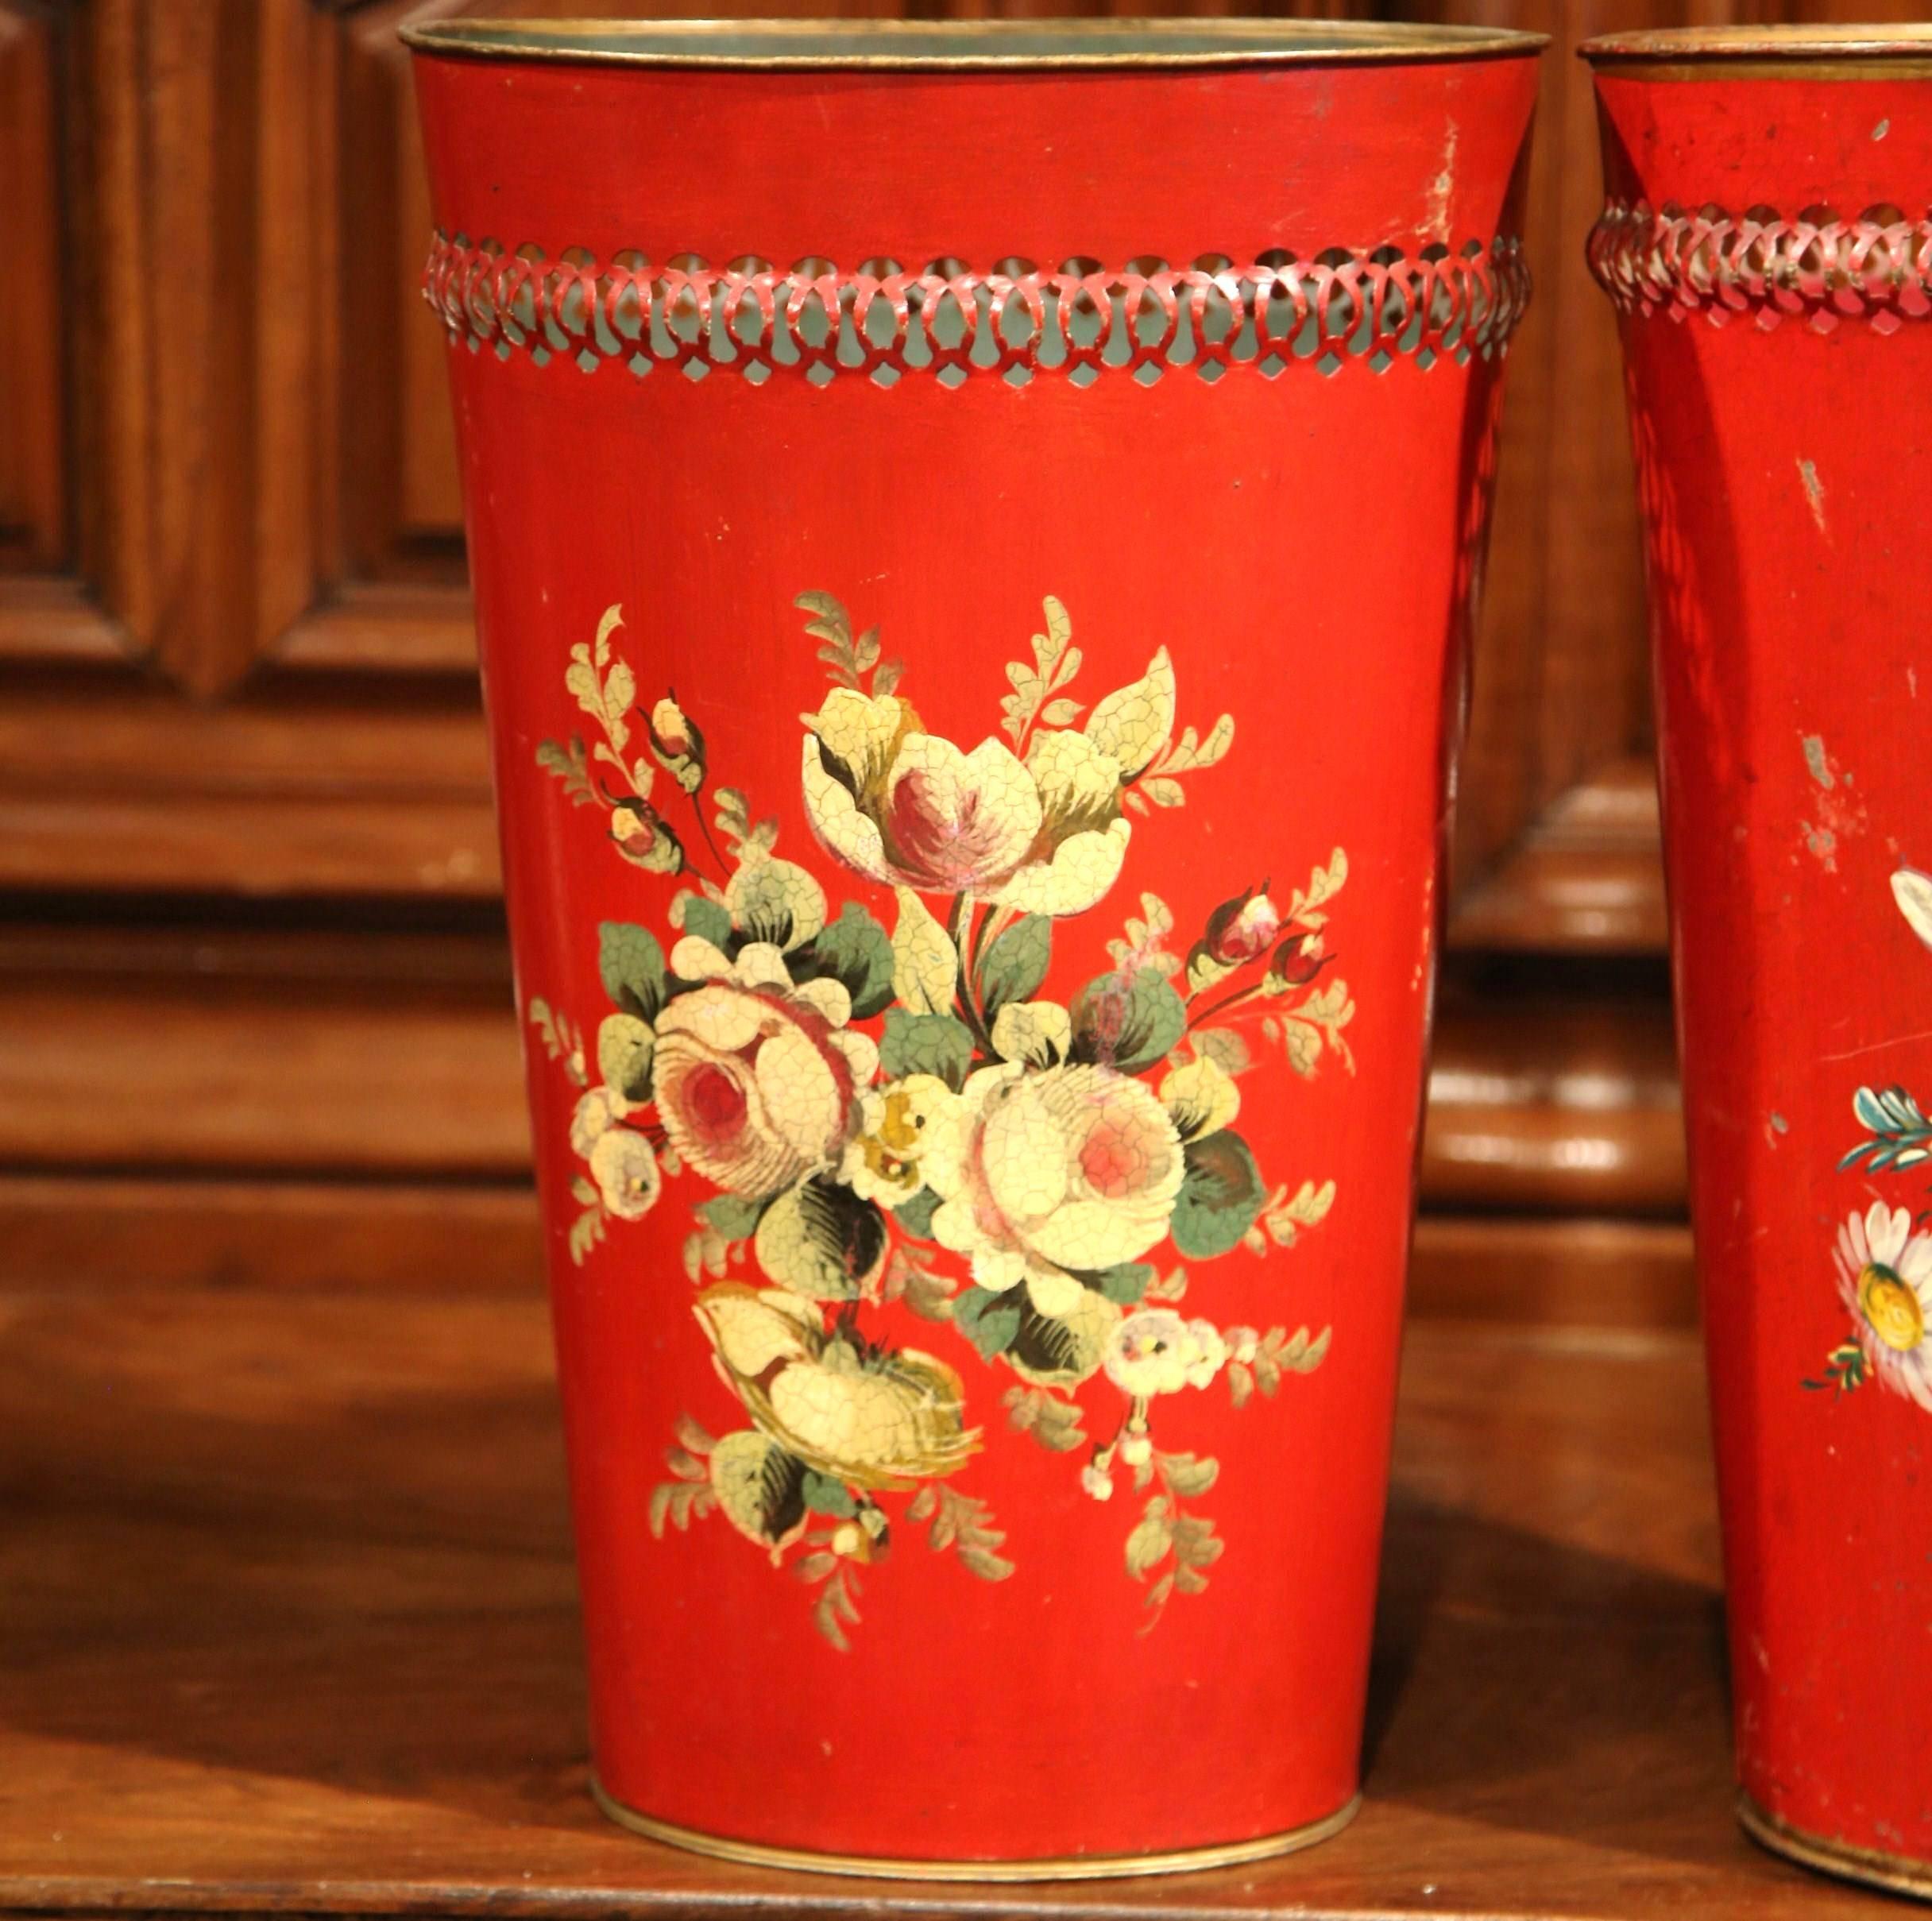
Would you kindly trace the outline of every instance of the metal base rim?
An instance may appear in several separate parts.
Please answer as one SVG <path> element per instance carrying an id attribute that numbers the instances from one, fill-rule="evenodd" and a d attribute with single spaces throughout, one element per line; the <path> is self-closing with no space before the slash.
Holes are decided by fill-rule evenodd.
<path id="1" fill-rule="evenodd" d="M 1808 1834 L 1764 1810 L 1745 1791 L 1739 1790 L 1736 1806 L 1738 1819 L 1748 1834 L 1764 1848 L 1815 1870 L 1932 1902 L 1932 1865 Z"/>
<path id="2" fill-rule="evenodd" d="M 1007 1883 L 1102 1879 L 1180 1873 L 1256 1862 L 1312 1846 L 1339 1833 L 1357 1814 L 1362 1799 L 1358 1792 L 1332 1815 L 1289 1830 L 1240 1842 L 1137 1856 L 1067 1857 L 1029 1861 L 918 1861 L 836 1854 L 767 1846 L 716 1836 L 656 1819 L 627 1806 L 609 1794 L 593 1772 L 590 1778 L 591 1795 L 603 1813 L 624 1829 L 663 1843 L 737 1864 L 812 1873 L 909 1881 Z"/>

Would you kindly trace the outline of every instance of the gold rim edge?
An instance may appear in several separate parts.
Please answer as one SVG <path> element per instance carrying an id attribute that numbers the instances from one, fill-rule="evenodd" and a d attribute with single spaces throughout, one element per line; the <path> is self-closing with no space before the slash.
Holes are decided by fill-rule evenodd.
<path id="1" fill-rule="evenodd" d="M 1599 35 L 1582 43 L 1578 55 L 1598 72 L 1617 76 L 1663 79 L 1763 78 L 1869 79 L 1932 77 L 1932 21 L 1919 25 L 1831 27 L 1814 25 L 1663 29 Z"/>
<path id="2" fill-rule="evenodd" d="M 1926 1900 L 1932 1900 L 1932 1864 L 1918 1864 L 1906 1859 L 1810 1835 L 1765 1811 L 1742 1788 L 1737 1795 L 1736 1811 L 1741 1826 L 1756 1842 L 1773 1853 L 1815 1869 Z"/>
<path id="3" fill-rule="evenodd" d="M 1861 63 L 1832 59 L 1768 60 L 1725 58 L 1675 61 L 1624 56 L 1594 56 L 1584 50 L 1580 52 L 1598 77 L 1660 83 L 1702 82 L 1709 84 L 1746 80 L 1862 82 L 1932 79 L 1932 54 L 1911 60 L 1875 60 Z"/>
<path id="4" fill-rule="evenodd" d="M 589 1783 L 594 1801 L 605 1815 L 627 1830 L 682 1849 L 744 1865 L 893 1880 L 956 1883 L 1009 1883 L 1124 1878 L 1194 1872 L 1250 1863 L 1298 1851 L 1334 1837 L 1354 1819 L 1362 1803 L 1358 1792 L 1332 1815 L 1295 1829 L 1244 1842 L 1139 1856 L 1072 1857 L 1027 1861 L 923 1861 L 836 1854 L 771 1846 L 715 1836 L 644 1815 L 612 1797 L 593 1772 Z"/>
<path id="5" fill-rule="evenodd" d="M 813 71 L 845 68 L 959 72 L 1091 70 L 1450 62 L 1536 56 L 1548 44 L 1548 36 L 1508 29 L 1412 25 L 1384 22 L 1332 23 L 1231 16 L 1205 21 L 1184 17 L 983 19 L 970 21 L 680 19 L 636 21 L 446 20 L 403 26 L 398 36 L 413 52 L 488 60 L 553 61 L 650 68 Z M 1030 52 L 977 48 L 976 42 L 1003 38 L 1011 42 L 1086 41 L 1094 44 L 1079 51 Z M 1159 41 L 1226 35 L 1225 45 L 1179 49 L 1159 48 Z M 837 52 L 839 41 L 901 41 L 902 51 Z M 612 44 L 632 37 L 681 44 L 634 49 Z M 754 44 L 741 51 L 707 44 L 733 38 Z M 1323 38 L 1350 43 L 1327 46 L 1306 44 Z"/>

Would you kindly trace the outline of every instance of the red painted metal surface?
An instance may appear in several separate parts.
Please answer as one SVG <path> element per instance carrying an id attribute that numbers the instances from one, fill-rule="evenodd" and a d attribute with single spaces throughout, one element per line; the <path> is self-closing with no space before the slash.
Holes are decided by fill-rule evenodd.
<path id="1" fill-rule="evenodd" d="M 450 346 L 570 1448 L 600 1781 L 614 1803 L 695 1835 L 829 1856 L 998 1866 L 1262 1844 L 1345 1811 L 1354 1795 L 1440 891 L 1441 835 L 1505 344 L 1524 292 L 1513 236 L 1536 67 L 1521 40 L 1456 57 L 1098 70 L 707 71 L 421 52 L 416 68 L 438 226 L 427 284 Z"/>
<path id="2" fill-rule="evenodd" d="M 1609 207 L 1591 239 L 1592 264 L 1619 305 L 1648 539 L 1663 797 L 1698 1243 L 1722 1498 L 1737 1757 L 1747 1823 L 1774 1845 L 1852 1873 L 1932 1887 L 1932 1510 L 1925 1497 L 1932 1458 L 1932 1242 L 1926 1235 L 1932 1138 L 1918 1103 L 1932 1100 L 1932 820 L 1924 774 L 1932 739 L 1926 464 L 1932 437 L 1932 234 L 1924 199 L 1932 154 L 1932 47 L 1851 57 L 1776 37 L 1732 54 L 1658 37 L 1662 68 L 1602 55 L 1597 75 Z"/>

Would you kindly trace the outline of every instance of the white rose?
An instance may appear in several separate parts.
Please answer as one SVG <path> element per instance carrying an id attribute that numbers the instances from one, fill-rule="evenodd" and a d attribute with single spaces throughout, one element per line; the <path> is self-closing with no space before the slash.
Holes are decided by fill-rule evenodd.
<path id="1" fill-rule="evenodd" d="M 751 942 L 732 962 L 709 942 L 687 936 L 672 952 L 673 972 L 705 984 L 671 999 L 657 1018 L 654 1095 L 670 1142 L 690 1165 L 722 1189 L 756 1197 L 775 1194 L 841 1156 L 858 1092 L 876 1070 L 877 1049 L 868 1037 L 846 1031 L 851 999 L 841 984 L 824 978 L 794 987 L 778 947 Z"/>
<path id="2" fill-rule="evenodd" d="M 1133 1262 L 1164 1238 L 1184 1172 L 1180 1142 L 1169 1114 L 1144 1084 L 1099 1065 L 1061 1066 L 1033 1073 L 1011 1065 L 983 1069 L 971 1078 L 944 1137 L 928 1146 L 922 1165 L 927 1185 L 942 1197 L 931 1228 L 939 1244 L 970 1257 L 976 1285 L 1003 1292 L 1025 1280 L 1035 1306 L 1047 1315 L 1065 1316 L 1079 1305 L 1083 1285 L 1072 1276 Z"/>

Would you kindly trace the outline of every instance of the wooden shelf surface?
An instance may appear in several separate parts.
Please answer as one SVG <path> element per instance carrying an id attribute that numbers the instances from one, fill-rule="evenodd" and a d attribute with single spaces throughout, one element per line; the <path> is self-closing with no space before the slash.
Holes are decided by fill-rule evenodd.
<path id="1" fill-rule="evenodd" d="M 545 1315 L 535 1301 L 116 1289 L 0 1295 L 0 1907 L 44 1911 L 589 1915 L 644 1911 L 705 1921 L 751 1908 L 830 1914 L 1455 1916 L 1872 1915 L 1874 1902 L 1757 1852 L 1732 1823 L 1715 1531 L 1699 1359 L 1687 1335 L 1419 1324 L 1408 1348 L 1372 1707 L 1365 1811 L 1343 1836 L 1301 1857 L 1192 1877 L 991 1890 L 848 1882 L 715 1865 L 629 1838 L 603 1822 L 586 1799 L 578 1647 Z"/>

